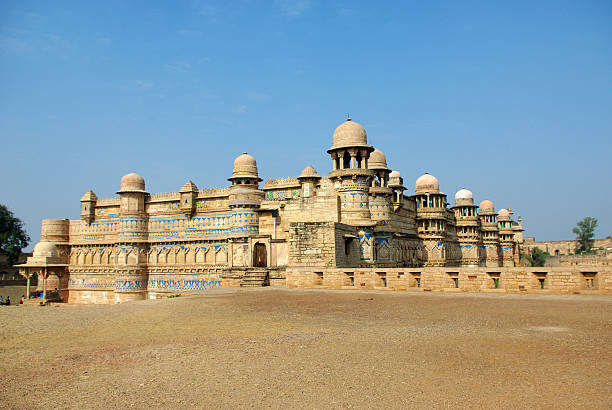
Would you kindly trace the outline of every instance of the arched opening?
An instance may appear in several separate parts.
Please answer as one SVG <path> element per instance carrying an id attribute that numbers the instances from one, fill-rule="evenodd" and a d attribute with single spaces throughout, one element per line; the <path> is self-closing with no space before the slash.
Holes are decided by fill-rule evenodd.
<path id="1" fill-rule="evenodd" d="M 351 167 L 351 158 L 349 153 L 347 152 L 345 152 L 342 158 L 343 158 L 343 169 L 350 169 Z"/>
<path id="2" fill-rule="evenodd" d="M 256 267 L 266 267 L 267 265 L 267 257 L 266 248 L 265 244 L 261 243 L 257 243 L 254 245 L 253 256 L 253 266 Z"/>

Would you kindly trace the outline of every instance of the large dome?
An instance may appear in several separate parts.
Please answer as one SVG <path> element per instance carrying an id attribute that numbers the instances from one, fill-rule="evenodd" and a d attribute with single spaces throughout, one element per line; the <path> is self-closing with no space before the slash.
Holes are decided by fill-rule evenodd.
<path id="1" fill-rule="evenodd" d="M 121 178 L 120 187 L 120 191 L 117 193 L 128 192 L 139 192 L 146 193 L 145 188 L 145 181 L 142 176 L 135 173 L 130 173 L 125 175 Z"/>
<path id="2" fill-rule="evenodd" d="M 256 160 L 252 156 L 245 152 L 240 155 L 234 160 L 232 178 L 258 178 L 258 173 Z"/>
<path id="3" fill-rule="evenodd" d="M 484 210 L 488 210 L 493 211 L 494 209 L 494 204 L 492 201 L 488 200 L 484 200 L 480 203 L 479 207 L 481 211 Z"/>
<path id="4" fill-rule="evenodd" d="M 344 147 L 367 146 L 367 135 L 364 127 L 348 118 L 347 120 L 336 128 L 333 134 L 333 142 L 332 149 Z"/>
<path id="5" fill-rule="evenodd" d="M 377 149 L 374 149 L 374 150 L 370 155 L 368 162 L 368 168 L 376 170 L 377 169 L 388 169 L 386 161 L 386 158 L 383 152 Z"/>
<path id="6" fill-rule="evenodd" d="M 56 245 L 52 242 L 46 240 L 42 240 L 33 248 L 33 257 L 58 257 L 58 251 Z"/>
<path id="7" fill-rule="evenodd" d="M 416 181 L 415 185 L 415 189 L 416 193 L 439 193 L 439 184 L 437 178 L 430 174 L 426 173 L 419 177 Z"/>

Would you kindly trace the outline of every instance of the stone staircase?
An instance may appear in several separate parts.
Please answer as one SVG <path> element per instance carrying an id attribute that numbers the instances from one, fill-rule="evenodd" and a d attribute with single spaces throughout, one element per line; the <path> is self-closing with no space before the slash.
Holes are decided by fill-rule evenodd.
<path id="1" fill-rule="evenodd" d="M 241 287 L 260 287 L 269 285 L 269 279 L 268 281 L 269 271 L 262 269 L 258 269 L 250 270 L 250 269 L 246 271 L 240 284 Z"/>

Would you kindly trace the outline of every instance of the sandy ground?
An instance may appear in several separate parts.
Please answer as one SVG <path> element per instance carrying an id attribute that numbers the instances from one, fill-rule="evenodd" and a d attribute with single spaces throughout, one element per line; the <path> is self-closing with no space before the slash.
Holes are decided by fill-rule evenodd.
<path id="1" fill-rule="evenodd" d="M 159 408 L 163 407 L 320 408 L 496 408 L 612 408 L 612 297 L 603 295 L 529 295 L 409 293 L 405 292 L 256 289 L 217 289 L 203 295 L 102 306 L 55 305 L 47 306 L 13 306 L 0 308 L 0 408 Z"/>

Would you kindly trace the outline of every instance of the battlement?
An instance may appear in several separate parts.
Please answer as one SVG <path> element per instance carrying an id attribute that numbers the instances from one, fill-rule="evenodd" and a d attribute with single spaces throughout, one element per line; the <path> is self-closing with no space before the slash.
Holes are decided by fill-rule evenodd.
<path id="1" fill-rule="evenodd" d="M 172 201 L 181 199 L 180 198 L 180 194 L 177 192 L 169 192 L 165 193 L 159 193 L 151 194 L 149 200 L 150 201 L 163 201 L 168 200 Z"/>
<path id="2" fill-rule="evenodd" d="M 106 198 L 98 199 L 96 202 L 96 206 L 116 206 L 120 205 L 120 199 L 119 197 L 115 197 L 113 198 Z"/>
<path id="3" fill-rule="evenodd" d="M 222 188 L 204 188 L 199 190 L 198 193 L 198 198 L 209 197 L 213 197 L 228 196 L 230 191 L 229 187 L 226 187 Z"/>
<path id="4" fill-rule="evenodd" d="M 284 177 L 286 178 L 281 178 L 269 179 L 265 180 L 264 187 L 263 189 L 270 189 L 282 187 L 293 186 L 299 186 L 300 184 L 297 177 Z"/>

